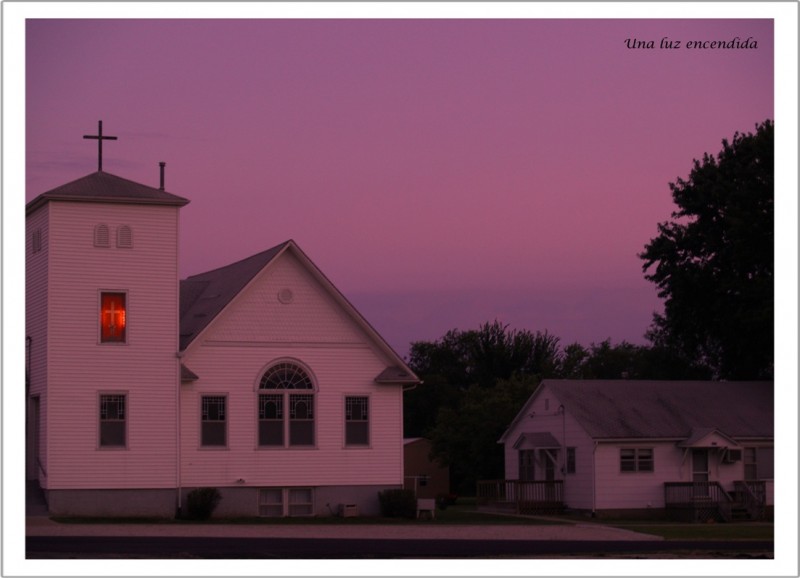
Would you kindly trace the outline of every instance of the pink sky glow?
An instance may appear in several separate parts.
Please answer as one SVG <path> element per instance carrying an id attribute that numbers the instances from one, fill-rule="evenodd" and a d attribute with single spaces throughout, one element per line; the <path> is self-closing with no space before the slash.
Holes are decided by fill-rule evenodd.
<path id="1" fill-rule="evenodd" d="M 640 342 L 660 302 L 654 286 L 644 279 L 638 254 L 674 209 L 668 183 L 688 176 L 694 158 L 721 150 L 721 141 L 773 117 L 773 20 L 77 20 L 28 20 L 26 30 L 26 199 L 97 170 L 97 142 L 84 140 L 102 118 L 105 133 L 119 138 L 104 145 L 103 170 L 157 188 L 159 161 L 166 161 L 166 190 L 192 200 L 181 215 L 181 278 L 224 265 L 292 238 L 402 356 L 411 341 L 436 339 L 452 328 L 469 329 L 496 318 L 518 329 L 546 330 L 566 343 Z M 685 49 L 688 40 L 733 40 L 757 40 L 757 49 Z M 655 49 L 628 49 L 625 39 L 654 40 Z M 677 51 L 658 48 L 664 37 L 683 42 Z"/>

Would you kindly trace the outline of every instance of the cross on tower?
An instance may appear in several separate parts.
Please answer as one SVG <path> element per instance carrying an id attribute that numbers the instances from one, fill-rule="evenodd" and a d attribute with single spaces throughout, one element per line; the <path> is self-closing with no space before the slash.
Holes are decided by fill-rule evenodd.
<path id="1" fill-rule="evenodd" d="M 86 139 L 94 139 L 98 140 L 98 171 L 102 171 L 102 144 L 103 140 L 117 140 L 117 136 L 103 136 L 102 131 L 102 119 L 98 123 L 98 135 L 84 135 L 83 138 Z"/>

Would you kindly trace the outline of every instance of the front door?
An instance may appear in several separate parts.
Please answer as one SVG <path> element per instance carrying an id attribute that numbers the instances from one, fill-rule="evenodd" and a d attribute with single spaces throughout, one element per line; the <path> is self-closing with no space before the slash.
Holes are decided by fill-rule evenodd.
<path id="1" fill-rule="evenodd" d="M 535 478 L 535 454 L 534 450 L 519 450 L 519 479 L 522 481 L 533 481 Z"/>
<path id="2" fill-rule="evenodd" d="M 707 449 L 692 449 L 692 479 L 694 486 L 694 496 L 709 496 L 708 484 L 709 480 L 709 458 Z"/>

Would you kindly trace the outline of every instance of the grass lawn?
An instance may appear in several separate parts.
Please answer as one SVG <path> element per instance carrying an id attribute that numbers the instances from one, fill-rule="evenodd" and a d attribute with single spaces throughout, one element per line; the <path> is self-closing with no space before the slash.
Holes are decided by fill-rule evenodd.
<path id="1" fill-rule="evenodd" d="M 377 517 L 362 517 L 342 518 L 334 516 L 283 518 L 248 517 L 244 518 L 215 518 L 206 521 L 180 520 L 161 518 L 98 518 L 54 517 L 50 519 L 60 523 L 89 524 L 126 524 L 130 523 L 163 524 L 253 524 L 276 525 L 442 525 L 549 525 L 572 524 L 569 520 L 560 521 L 493 514 L 478 512 L 474 505 L 456 505 L 437 511 L 434 519 L 414 519 Z"/>
<path id="2" fill-rule="evenodd" d="M 643 522 L 633 523 L 625 523 L 615 522 L 608 525 L 633 531 L 661 536 L 667 540 L 765 540 L 770 541 L 774 539 L 774 528 L 772 523 L 735 523 L 699 524 L 662 523 L 658 522 L 654 523 Z"/>

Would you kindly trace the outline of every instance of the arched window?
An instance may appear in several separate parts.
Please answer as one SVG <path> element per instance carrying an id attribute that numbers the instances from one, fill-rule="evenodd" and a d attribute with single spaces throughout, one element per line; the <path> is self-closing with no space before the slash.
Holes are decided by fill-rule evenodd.
<path id="1" fill-rule="evenodd" d="M 117 233 L 117 248 L 133 248 L 132 232 L 131 228 L 127 225 L 123 225 L 118 228 Z"/>
<path id="2" fill-rule="evenodd" d="M 298 364 L 290 361 L 283 361 L 269 367 L 260 380 L 258 400 L 259 408 L 259 446 L 269 447 L 302 446 L 313 446 L 315 442 L 315 405 L 314 384 L 308 372 Z"/>
<path id="3" fill-rule="evenodd" d="M 109 247 L 109 227 L 105 224 L 99 224 L 95 226 L 94 235 L 94 247 Z"/>

